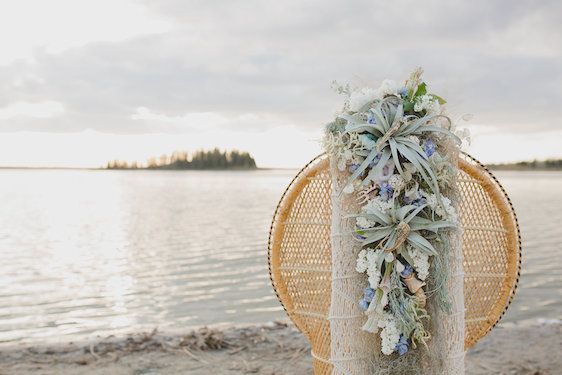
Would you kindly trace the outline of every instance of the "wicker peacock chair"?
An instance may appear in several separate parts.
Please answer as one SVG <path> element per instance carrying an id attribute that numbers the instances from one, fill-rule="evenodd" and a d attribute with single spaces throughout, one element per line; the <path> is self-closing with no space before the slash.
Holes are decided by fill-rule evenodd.
<path id="1" fill-rule="evenodd" d="M 293 180 L 283 195 L 277 207 L 271 227 L 269 241 L 269 271 L 274 290 L 293 323 L 306 335 L 311 345 L 315 375 L 331 373 L 330 357 L 330 327 L 327 318 L 330 305 L 331 285 L 331 181 L 328 156 L 320 155 L 304 167 Z M 505 191 L 489 170 L 469 155 L 463 154 L 459 164 L 459 187 L 462 198 L 459 209 L 463 231 L 465 318 L 465 349 L 470 348 L 496 325 L 507 309 L 514 295 L 520 274 L 521 254 L 521 244 L 519 228 L 513 206 Z"/>

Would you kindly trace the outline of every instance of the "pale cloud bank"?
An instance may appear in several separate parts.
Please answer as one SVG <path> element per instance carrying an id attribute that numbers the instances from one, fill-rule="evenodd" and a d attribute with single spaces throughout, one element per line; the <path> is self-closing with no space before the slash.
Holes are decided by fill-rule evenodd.
<path id="1" fill-rule="evenodd" d="M 68 134 L 87 131 L 133 137 L 148 134 L 163 140 L 169 135 L 181 139 L 214 140 L 219 147 L 228 147 L 236 138 L 239 147 L 262 155 L 263 164 L 296 166 L 318 150 L 317 142 L 322 124 L 329 120 L 340 100 L 330 89 L 332 79 L 359 85 L 375 85 L 386 76 L 399 81 L 415 66 L 422 65 L 432 89 L 448 99 L 451 113 L 475 113 L 475 138 L 472 152 L 489 162 L 534 157 L 560 156 L 562 99 L 562 27 L 559 21 L 562 5 L 559 1 L 423 1 L 284 1 L 148 1 L 139 2 L 101 2 L 89 14 L 69 4 L 71 12 L 61 16 L 65 2 L 51 4 L 51 24 L 60 16 L 63 24 L 52 34 L 57 43 L 45 41 L 27 57 L 0 58 L 0 130 L 6 138 L 18 131 Z M 17 113 L 25 102 L 30 112 L 48 103 L 58 103 L 60 109 L 47 116 L 8 116 L 1 113 Z M 309 143 L 287 161 L 278 139 L 289 142 L 297 136 L 306 138 Z M 43 40 L 36 31 L 27 33 L 22 44 Z M 512 139 L 495 148 L 490 147 L 500 135 Z M 2 26 L 2 34 L 10 33 Z M 110 31 L 104 30 L 106 20 Z"/>

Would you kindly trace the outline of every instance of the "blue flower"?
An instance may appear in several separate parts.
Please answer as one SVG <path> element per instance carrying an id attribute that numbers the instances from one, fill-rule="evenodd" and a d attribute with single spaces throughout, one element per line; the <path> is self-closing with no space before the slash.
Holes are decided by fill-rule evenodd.
<path id="1" fill-rule="evenodd" d="M 367 121 L 369 124 L 373 124 L 373 125 L 377 123 L 376 120 L 376 118 L 371 114 L 369 114 L 367 120 Z"/>
<path id="2" fill-rule="evenodd" d="M 381 182 L 379 196 L 384 200 L 388 200 L 393 194 L 393 188 L 387 182 L 383 182 L 382 184 Z"/>
<path id="3" fill-rule="evenodd" d="M 357 233 L 356 234 L 355 232 L 354 237 L 357 239 L 362 241 L 366 239 L 367 238 Z"/>
<path id="4" fill-rule="evenodd" d="M 413 199 L 407 196 L 404 196 L 403 201 L 406 205 L 413 205 L 418 207 L 423 205 L 427 203 L 427 201 L 426 199 L 422 197 L 417 199 Z"/>
<path id="5" fill-rule="evenodd" d="M 369 163 L 369 168 L 373 168 L 380 160 L 382 156 L 381 152 L 380 154 L 379 152 L 375 157 L 372 162 Z"/>
<path id="6" fill-rule="evenodd" d="M 398 351 L 399 355 L 402 356 L 408 352 L 409 345 L 408 340 L 403 336 L 405 335 L 401 335 L 399 341 L 396 345 L 395 350 Z"/>
<path id="7" fill-rule="evenodd" d="M 424 142 L 423 147 L 424 151 L 428 157 L 431 157 L 434 153 L 436 149 L 436 146 L 432 139 L 428 139 Z"/>
<path id="8" fill-rule="evenodd" d="M 420 198 L 414 201 L 413 202 L 412 204 L 418 207 L 423 205 L 427 203 L 427 202 L 426 198 L 422 198 L 424 197 Z"/>
<path id="9" fill-rule="evenodd" d="M 359 302 L 359 307 L 364 311 L 366 311 L 367 310 L 369 306 L 369 302 L 364 299 L 361 299 Z"/>
<path id="10" fill-rule="evenodd" d="M 413 270 L 412 266 L 408 264 L 406 264 L 404 270 L 403 269 L 400 275 L 405 278 L 412 274 Z"/>
<path id="11" fill-rule="evenodd" d="M 353 164 L 349 166 L 348 169 L 350 173 L 352 173 L 356 171 L 359 166 L 360 165 L 354 164 Z"/>
<path id="12" fill-rule="evenodd" d="M 406 97 L 408 95 L 408 91 L 407 88 L 403 87 L 398 90 L 398 94 L 403 97 Z"/>
<path id="13" fill-rule="evenodd" d="M 368 302 L 371 302 L 373 299 L 375 295 L 375 289 L 374 289 L 370 287 L 366 287 L 364 291 L 364 300 Z"/>

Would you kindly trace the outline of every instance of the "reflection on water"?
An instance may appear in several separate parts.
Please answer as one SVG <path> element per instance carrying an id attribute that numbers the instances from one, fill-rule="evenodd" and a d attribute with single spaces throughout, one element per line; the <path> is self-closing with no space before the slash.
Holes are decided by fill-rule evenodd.
<path id="1" fill-rule="evenodd" d="M 270 288 L 265 254 L 268 228 L 276 202 L 296 171 L 210 172 L 140 171 L 62 171 L 2 170 L 0 174 L 0 318 L 0 342 L 65 341 L 97 334 L 106 335 L 154 328 L 179 329 L 205 324 L 263 322 L 283 317 L 284 313 Z M 518 212 L 524 236 L 524 271 L 517 297 L 505 320 L 511 322 L 561 318 L 561 260 L 558 256 L 562 201 L 557 195 L 562 189 L 562 173 L 522 173 L 504 172 L 497 175 L 510 193 Z"/>
<path id="2" fill-rule="evenodd" d="M 522 234 L 523 242 L 522 275 L 515 299 L 503 320 L 504 323 L 523 322 L 533 322 L 537 320 L 562 320 L 562 196 L 562 172 L 497 172 L 496 175 L 511 197 L 517 213 Z"/>

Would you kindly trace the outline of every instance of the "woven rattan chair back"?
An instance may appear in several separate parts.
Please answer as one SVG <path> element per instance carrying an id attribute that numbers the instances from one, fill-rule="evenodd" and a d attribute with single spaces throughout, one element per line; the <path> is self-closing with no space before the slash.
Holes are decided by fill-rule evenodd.
<path id="1" fill-rule="evenodd" d="M 272 222 L 269 240 L 269 268 L 273 287 L 281 303 L 298 329 L 306 335 L 311 344 L 315 374 L 329 373 L 332 369 L 329 363 L 330 345 L 330 330 L 327 318 L 330 303 L 331 287 L 331 246 L 330 242 L 331 206 L 331 183 L 328 157 L 322 154 L 304 167 L 293 180 L 280 200 Z M 504 314 L 514 295 L 519 278 L 521 258 L 521 245 L 519 229 L 513 207 L 505 191 L 494 176 L 481 163 L 464 153 L 459 163 L 459 186 L 461 197 L 459 211 L 463 229 L 465 324 L 465 348 L 470 348 L 493 328 Z"/>

